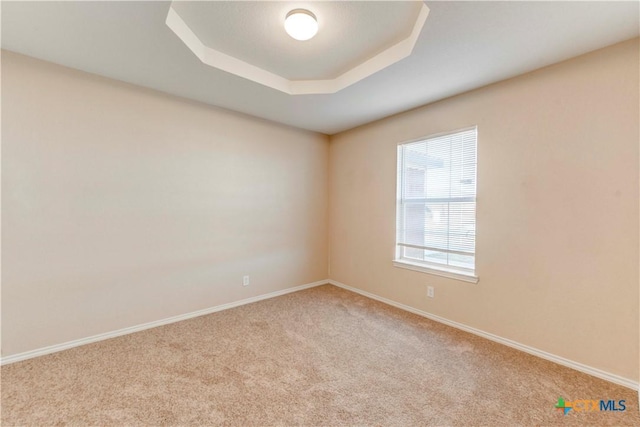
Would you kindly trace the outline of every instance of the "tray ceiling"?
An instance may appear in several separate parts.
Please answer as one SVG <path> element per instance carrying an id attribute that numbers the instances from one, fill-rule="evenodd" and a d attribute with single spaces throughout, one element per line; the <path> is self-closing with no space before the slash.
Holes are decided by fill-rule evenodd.
<path id="1" fill-rule="evenodd" d="M 62 1 L 40 2 L 2 1 L 2 48 L 81 70 L 289 125 L 329 134 L 333 134 L 359 125 L 546 66 L 578 55 L 639 36 L 639 2 L 560 2 L 426 1 L 429 14 L 411 55 L 332 94 L 291 95 L 203 63 L 165 23 L 172 3 L 157 1 Z M 354 64 L 345 59 L 350 56 L 357 63 L 371 53 L 363 48 L 362 55 L 345 55 L 344 61 L 325 53 L 326 61 L 308 67 L 287 65 L 284 57 L 247 48 L 252 38 L 236 39 L 227 27 L 238 25 L 242 28 L 264 25 L 264 13 L 278 6 L 313 9 L 321 1 L 259 2 L 218 2 L 218 28 L 200 36 L 209 43 L 216 43 L 215 48 L 234 53 L 244 61 L 250 59 L 264 69 L 282 73 L 286 79 L 315 77 L 315 73 L 335 76 Z M 378 8 L 405 25 L 414 12 L 402 9 L 403 2 L 341 2 L 327 2 L 342 11 L 354 29 L 366 24 L 358 22 L 356 9 L 372 7 L 372 16 L 378 16 L 377 31 L 370 31 L 370 36 L 392 41 L 392 33 L 386 34 Z M 341 17 L 329 19 L 323 16 L 319 21 L 323 33 L 331 22 L 339 23 Z M 233 9 L 246 6 L 257 11 L 234 15 Z M 342 36 L 334 45 L 351 44 L 352 35 Z"/>
<path id="2" fill-rule="evenodd" d="M 416 1 L 378 2 L 315 2 L 308 6 L 317 18 L 320 29 L 316 37 L 302 42 L 287 36 L 283 26 L 284 19 L 293 6 L 290 2 L 262 2 L 258 8 L 253 2 L 195 2 L 173 1 L 169 10 L 166 23 L 195 55 L 205 64 L 292 95 L 334 93 L 410 55 L 428 16 L 429 9 L 424 3 Z"/>

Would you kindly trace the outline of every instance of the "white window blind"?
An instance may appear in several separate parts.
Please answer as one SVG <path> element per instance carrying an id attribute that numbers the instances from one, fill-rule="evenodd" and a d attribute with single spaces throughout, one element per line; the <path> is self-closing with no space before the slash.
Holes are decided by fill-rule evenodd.
<path id="1" fill-rule="evenodd" d="M 419 141 L 398 145 L 398 175 L 396 260 L 429 267 L 441 268 L 474 275 L 475 269 L 476 200 L 476 162 L 477 131 L 475 127 L 451 133 L 429 137 Z"/>

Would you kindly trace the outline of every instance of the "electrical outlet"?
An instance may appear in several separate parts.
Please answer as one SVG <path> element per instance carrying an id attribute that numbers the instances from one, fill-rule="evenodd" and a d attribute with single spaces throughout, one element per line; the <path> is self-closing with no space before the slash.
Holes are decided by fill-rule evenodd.
<path id="1" fill-rule="evenodd" d="M 427 296 L 430 298 L 434 298 L 434 288 L 435 287 L 429 286 L 427 288 Z"/>
<path id="2" fill-rule="evenodd" d="M 243 277 L 243 283 L 242 281 L 243 286 L 248 286 L 250 283 L 250 279 L 248 275 L 244 276 Z"/>

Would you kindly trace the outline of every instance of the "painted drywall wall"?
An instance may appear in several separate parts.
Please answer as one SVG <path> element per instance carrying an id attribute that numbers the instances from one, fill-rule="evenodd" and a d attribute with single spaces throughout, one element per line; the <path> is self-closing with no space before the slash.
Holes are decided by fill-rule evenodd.
<path id="1" fill-rule="evenodd" d="M 186 313 L 327 278 L 328 138 L 158 93 L 4 51 L 2 55 L 2 265 L 2 356 L 6 356 Z M 250 275 L 250 286 L 242 287 L 242 275 Z"/>
<path id="2" fill-rule="evenodd" d="M 532 347 L 630 379 L 638 381 L 638 231 L 639 47 L 635 39 L 530 73 L 336 135 L 330 144 L 330 279 Z M 473 125 L 478 125 L 477 260 L 478 285 L 393 267 L 395 236 L 396 144 L 409 140 Z M 426 298 L 426 285 L 435 286 L 435 299 Z"/>

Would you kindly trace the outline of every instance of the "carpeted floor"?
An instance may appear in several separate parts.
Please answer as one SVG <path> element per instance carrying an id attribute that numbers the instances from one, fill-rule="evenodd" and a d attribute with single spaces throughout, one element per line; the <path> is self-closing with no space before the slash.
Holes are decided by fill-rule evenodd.
<path id="1" fill-rule="evenodd" d="M 52 426 L 57 425 L 215 425 L 260 426 L 315 425 L 319 426 L 368 425 L 384 426 L 505 425 L 640 425 L 635 392 L 377 302 L 329 285 L 296 293 L 2 367 L 2 425 Z M 626 412 L 570 412 L 566 415 L 553 407 L 558 399 L 605 399 L 626 400 Z"/>

